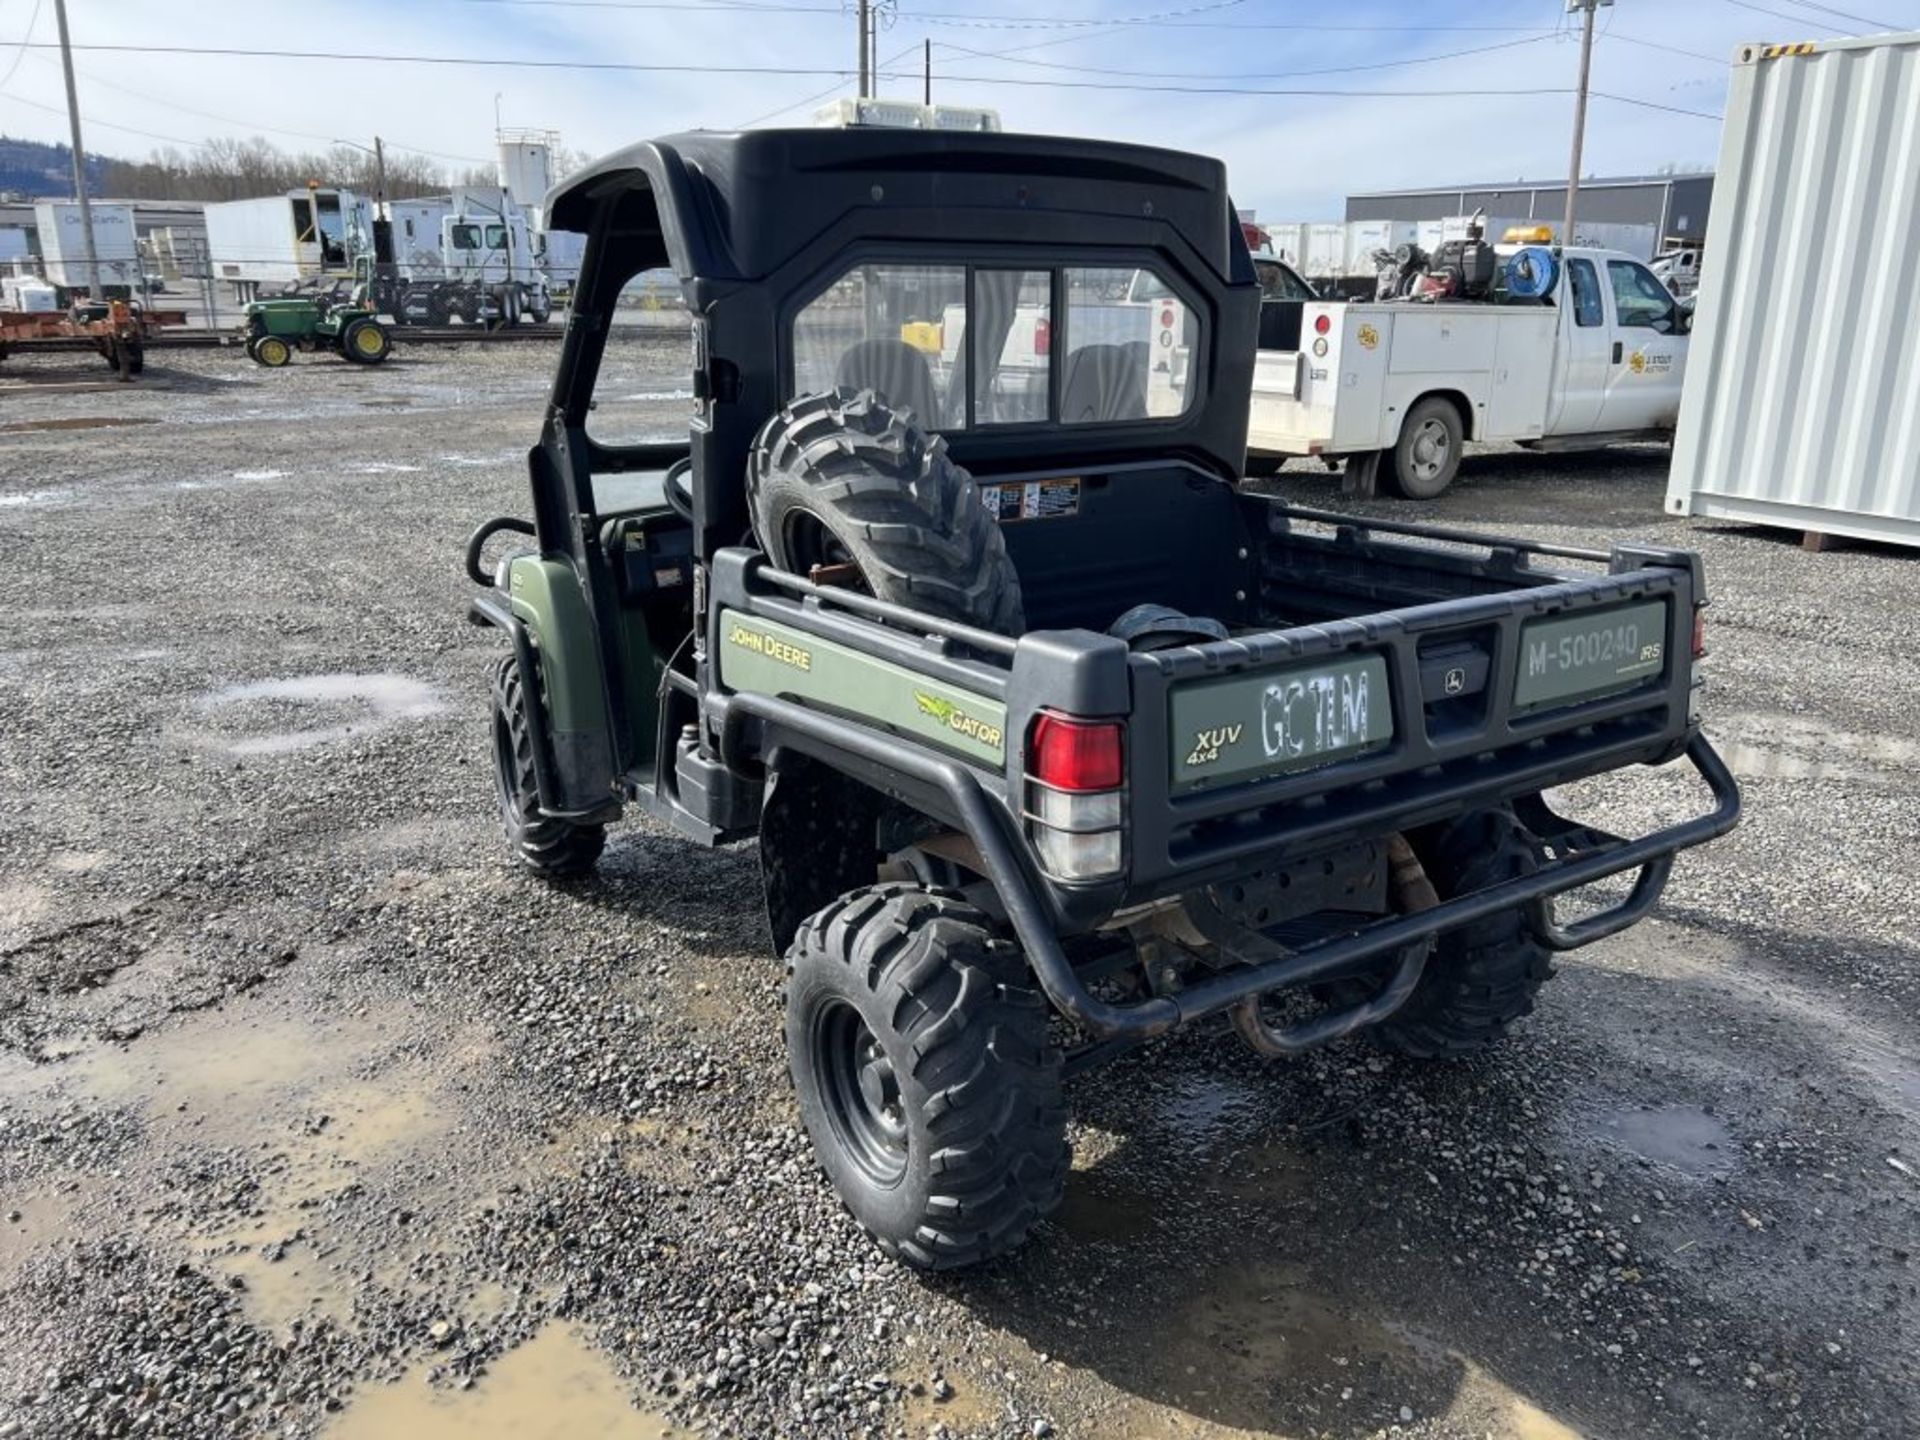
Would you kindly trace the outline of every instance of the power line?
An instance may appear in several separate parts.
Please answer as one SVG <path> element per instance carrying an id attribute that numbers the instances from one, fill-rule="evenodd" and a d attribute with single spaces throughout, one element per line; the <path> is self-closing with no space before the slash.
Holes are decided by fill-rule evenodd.
<path id="1" fill-rule="evenodd" d="M 355 63 L 390 63 L 609 72 L 813 76 L 846 81 L 856 73 L 839 67 L 800 68 L 786 67 L 478 57 L 214 47 L 132 45 L 95 43 L 73 46 L 76 50 L 280 59 L 345 61 Z M 1566 87 L 1375 90 L 1141 84 L 1032 78 L 956 75 L 948 79 L 968 84 L 1146 93 L 1214 94 L 1284 97 L 1412 99 L 1427 98 L 1500 98 L 1570 94 Z M 1718 121 L 1720 115 L 1623 96 L 1603 95 L 1611 101 Z M 915 72 L 888 72 L 878 78 L 917 79 Z M 50 48 L 45 42 L 29 42 L 34 49 Z"/>
<path id="2" fill-rule="evenodd" d="M 508 58 L 270 49 L 233 47 L 212 47 L 85 43 L 72 46 L 75 51 L 153 55 L 190 55 L 237 58 L 341 61 L 357 63 L 401 63 L 446 66 L 653 73 L 665 73 L 853 77 L 854 71 L 832 67 L 798 68 L 786 66 L 764 66 L 564 60 L 517 57 Z M 50 42 L 28 42 L 28 48 L 39 50 L 58 48 Z"/>
<path id="3" fill-rule="evenodd" d="M 1895 25 L 1882 21 L 1873 20 L 1844 12 L 1827 5 L 1818 3 L 1814 0 L 1788 0 L 1788 2 L 1800 8 L 1815 10 L 1858 24 L 1874 29 L 1889 31 L 1899 29 Z"/>
<path id="4" fill-rule="evenodd" d="M 1727 57 L 1718 57 L 1683 48 L 1615 32 L 1609 29 L 1603 38 L 1609 40 L 1695 59 L 1719 67 L 1726 67 L 1730 62 Z"/>
<path id="5" fill-rule="evenodd" d="M 1427 89 L 1409 90 L 1383 90 L 1181 85 L 1154 85 L 1084 81 L 1051 80 L 975 75 L 949 75 L 948 80 L 969 84 L 1128 92 L 1337 99 L 1508 98 L 1572 95 L 1572 87 Z M 1592 91 L 1593 98 L 1719 122 L 1725 118 L 1722 114 L 1685 108 L 1628 96 Z"/>
<path id="6" fill-rule="evenodd" d="M 117 124 L 89 116 L 87 122 L 88 126 L 108 129 L 196 149 L 209 149 L 208 142 L 190 140 Z M 18 95 L 7 96 L 11 102 L 21 104 L 49 113 L 63 116 L 67 114 L 66 108 L 47 104 Z"/>
<path id="7" fill-rule="evenodd" d="M 1010 51 L 984 52 L 946 42 L 936 42 L 944 49 L 977 58 L 1007 58 L 1010 63 L 1070 72 L 1140 78 L 1211 80 L 1272 80 L 1362 72 L 1436 62 L 1540 43 L 1558 37 L 1550 33 L 1456 51 L 1354 65 L 1276 72 L 1206 73 L 1202 74 L 1122 69 L 1017 58 Z"/>
<path id="8" fill-rule="evenodd" d="M 750 129 L 789 112 L 828 98 L 844 87 L 846 81 L 842 79 L 818 93 L 766 113 L 733 128 L 740 129 Z M 883 70 L 919 48 L 917 44 L 908 47 L 885 61 L 877 68 Z"/>
<path id="9" fill-rule="evenodd" d="M 1830 22 L 1817 21 L 1800 14 L 1778 10 L 1754 3 L 1750 0 L 1724 0 L 1727 4 L 1743 9 L 1770 16 L 1798 25 L 1811 25 L 1831 32 L 1840 33 L 1840 27 L 1834 25 Z"/>
<path id="10" fill-rule="evenodd" d="M 1142 15 L 1109 17 L 1029 16 L 1002 17 L 952 11 L 899 10 L 896 17 L 902 21 L 991 29 L 1072 28 L 1102 28 L 1133 25 L 1178 28 L 1256 29 L 1340 33 L 1406 33 L 1453 32 L 1508 33 L 1556 28 L 1524 25 L 1343 24 L 1246 21 L 1184 22 L 1184 17 L 1239 5 L 1245 0 L 1217 0 L 1213 3 Z M 787 3 L 783 0 L 713 0 L 709 3 L 693 3 L 689 0 L 458 0 L 465 4 L 607 11 L 677 11 L 721 14 L 734 11 L 828 15 L 844 19 L 846 12 L 841 6 Z"/>
<path id="11" fill-rule="evenodd" d="M 303 132 L 204 111 L 137 90 L 89 71 L 80 71 L 90 82 L 148 102 L 200 118 L 271 134 L 318 142 L 330 145 L 341 143 L 336 137 L 313 132 Z M 384 143 L 390 148 L 435 159 L 478 165 L 493 163 L 485 158 L 437 152 L 387 139 Z M 94 121 L 100 125 L 108 122 Z M 197 142 L 174 142 L 192 144 Z"/>
<path id="12" fill-rule="evenodd" d="M 0 78 L 0 90 L 11 81 L 27 53 L 27 44 L 30 40 L 41 10 L 42 0 L 36 0 L 19 46 L 5 76 Z"/>

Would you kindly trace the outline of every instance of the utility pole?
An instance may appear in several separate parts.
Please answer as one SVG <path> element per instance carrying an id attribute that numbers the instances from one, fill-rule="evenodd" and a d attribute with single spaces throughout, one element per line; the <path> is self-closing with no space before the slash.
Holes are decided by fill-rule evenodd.
<path id="1" fill-rule="evenodd" d="M 924 86 L 923 101 L 927 106 L 932 106 L 931 59 L 931 41 L 928 37 L 924 40 L 923 59 L 923 78 Z"/>
<path id="2" fill-rule="evenodd" d="M 87 267 L 89 300 L 97 302 L 102 296 L 96 240 L 86 178 L 86 165 L 65 1 L 55 0 L 55 7 L 70 125 L 72 165 L 75 195 L 80 211 Z"/>
<path id="3" fill-rule="evenodd" d="M 857 14 L 859 38 L 858 77 L 858 98 L 863 99 L 871 95 L 870 41 L 871 0 L 858 0 Z"/>
<path id="4" fill-rule="evenodd" d="M 1571 154 L 1567 185 L 1564 218 L 1560 239 L 1562 246 L 1573 244 L 1577 195 L 1583 157 L 1583 148 L 1596 9 L 1602 4 L 1611 5 L 1614 0 L 1566 0 L 1568 13 L 1578 10 L 1582 13 L 1582 39 Z"/>
<path id="5" fill-rule="evenodd" d="M 387 207 L 387 191 L 383 141 L 376 133 L 374 137 L 376 217 L 384 219 L 389 218 Z"/>

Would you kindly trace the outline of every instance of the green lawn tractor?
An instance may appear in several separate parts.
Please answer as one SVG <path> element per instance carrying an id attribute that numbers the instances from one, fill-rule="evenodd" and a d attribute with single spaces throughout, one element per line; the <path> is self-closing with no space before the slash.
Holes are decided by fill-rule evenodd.
<path id="1" fill-rule="evenodd" d="M 357 364 L 373 365 L 383 362 L 393 350 L 390 335 L 373 310 L 356 303 L 331 303 L 326 296 L 304 296 L 251 302 L 246 309 L 246 352 L 257 363 L 274 369 L 289 364 L 295 350 L 330 350 Z"/>

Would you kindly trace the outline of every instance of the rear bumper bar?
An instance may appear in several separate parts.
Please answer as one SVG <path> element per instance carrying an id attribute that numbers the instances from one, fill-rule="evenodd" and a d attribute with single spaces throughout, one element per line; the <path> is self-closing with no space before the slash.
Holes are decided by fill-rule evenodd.
<path id="1" fill-rule="evenodd" d="M 1616 933 L 1642 918 L 1659 899 L 1676 853 L 1724 835 L 1738 822 L 1741 804 L 1738 786 L 1704 735 L 1694 735 L 1684 753 L 1711 789 L 1715 807 L 1706 813 L 1649 834 L 1543 865 L 1537 872 L 1443 902 L 1430 909 L 1387 917 L 1351 934 L 1333 937 L 1266 962 L 1222 971 L 1178 993 L 1118 1006 L 1090 994 L 1062 950 L 1008 824 L 1012 822 L 966 767 L 765 694 L 741 693 L 730 697 L 728 720 L 755 717 L 828 754 L 850 752 L 912 774 L 943 792 L 980 855 L 1039 983 L 1051 1002 L 1098 1041 L 1139 1041 L 1231 1009 L 1251 996 L 1344 973 L 1434 936 L 1516 907 L 1527 909 L 1531 927 L 1542 943 L 1555 950 L 1570 950 Z M 1551 897 L 1629 871 L 1639 872 L 1628 896 L 1617 904 L 1565 926 L 1552 920 Z"/>

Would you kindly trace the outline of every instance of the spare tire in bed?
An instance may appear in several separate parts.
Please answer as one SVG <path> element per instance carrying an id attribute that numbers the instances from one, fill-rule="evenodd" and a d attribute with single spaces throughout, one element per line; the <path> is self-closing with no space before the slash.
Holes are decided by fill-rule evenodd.
<path id="1" fill-rule="evenodd" d="M 949 457 L 943 439 L 928 434 L 869 390 L 838 390 L 797 399 L 768 421 L 756 438 L 748 465 L 749 501 L 759 541 L 776 567 L 824 583 L 849 585 L 908 608 L 1013 636 L 1024 630 L 1021 589 L 996 518 L 988 511 L 970 474 Z"/>

